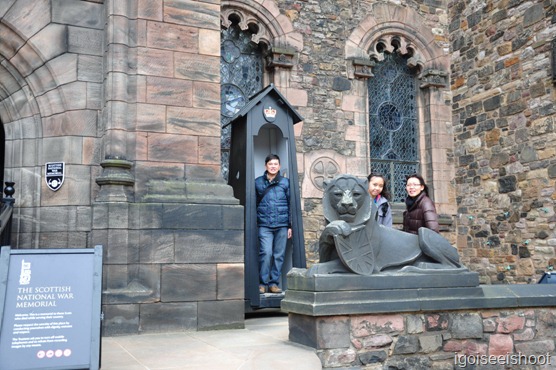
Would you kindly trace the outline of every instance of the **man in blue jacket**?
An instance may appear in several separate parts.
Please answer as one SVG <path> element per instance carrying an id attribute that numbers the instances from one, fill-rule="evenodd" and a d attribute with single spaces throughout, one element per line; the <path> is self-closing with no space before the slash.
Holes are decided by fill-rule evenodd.
<path id="1" fill-rule="evenodd" d="M 282 293 L 279 284 L 287 241 L 292 235 L 290 209 L 289 205 L 290 201 L 289 180 L 280 175 L 280 160 L 277 154 L 269 154 L 265 160 L 265 174 L 255 179 L 255 184 L 257 199 L 257 216 L 258 234 L 260 247 L 259 252 L 259 290 L 261 294 L 268 292 L 275 293 Z"/>

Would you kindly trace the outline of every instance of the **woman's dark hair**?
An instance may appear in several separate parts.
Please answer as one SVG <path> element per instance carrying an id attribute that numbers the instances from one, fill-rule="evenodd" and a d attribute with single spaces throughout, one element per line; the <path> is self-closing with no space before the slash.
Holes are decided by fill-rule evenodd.
<path id="1" fill-rule="evenodd" d="M 406 185 L 410 178 L 414 178 L 418 179 L 421 185 L 424 186 L 423 192 L 428 196 L 429 196 L 428 189 L 428 187 L 425 182 L 422 176 L 416 173 L 406 176 Z"/>
<path id="2" fill-rule="evenodd" d="M 265 159 L 265 165 L 270 161 L 275 159 L 279 161 L 277 162 L 280 162 L 280 159 L 278 155 L 276 154 L 269 154 Z"/>
<path id="3" fill-rule="evenodd" d="M 371 178 L 374 177 L 379 177 L 383 179 L 384 185 L 383 189 L 380 195 L 390 201 L 391 200 L 389 190 L 387 184 L 387 180 L 385 176 L 379 173 L 373 172 L 367 176 L 367 179 L 370 183 Z"/>

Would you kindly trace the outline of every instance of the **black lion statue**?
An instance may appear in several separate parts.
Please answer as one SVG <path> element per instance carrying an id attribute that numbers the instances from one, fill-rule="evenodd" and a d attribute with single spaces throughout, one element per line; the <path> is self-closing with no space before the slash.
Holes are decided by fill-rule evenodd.
<path id="1" fill-rule="evenodd" d="M 417 235 L 381 225 L 376 221 L 377 209 L 368 193 L 366 179 L 359 179 L 351 175 L 340 175 L 325 183 L 323 202 L 324 215 L 328 223 L 319 239 L 319 263 L 314 265 L 307 271 L 308 275 L 336 273 L 354 273 L 364 275 L 402 273 L 456 273 L 468 271 L 460 262 L 457 250 L 441 235 L 427 228 L 420 228 Z"/>

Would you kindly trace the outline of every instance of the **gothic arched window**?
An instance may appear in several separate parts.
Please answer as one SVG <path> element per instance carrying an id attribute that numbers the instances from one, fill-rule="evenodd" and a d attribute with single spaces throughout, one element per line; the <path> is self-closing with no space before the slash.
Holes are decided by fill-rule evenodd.
<path id="1" fill-rule="evenodd" d="M 405 187 L 405 176 L 417 172 L 419 168 L 418 128 L 417 105 L 417 86 L 415 73 L 408 67 L 406 57 L 394 52 L 392 53 L 384 53 L 383 61 L 377 62 L 373 70 L 374 77 L 368 80 L 370 151 L 370 157 L 372 172 L 378 172 L 386 176 L 393 202 L 403 202 L 406 196 Z"/>
<path id="2" fill-rule="evenodd" d="M 222 126 L 226 125 L 247 102 L 251 96 L 263 89 L 264 64 L 262 47 L 251 41 L 252 32 L 241 30 L 236 22 L 229 27 L 221 30 L 221 62 L 220 66 L 221 84 L 221 122 Z M 221 148 L 222 175 L 227 181 L 229 166 L 230 134 L 230 125 L 222 129 Z"/>

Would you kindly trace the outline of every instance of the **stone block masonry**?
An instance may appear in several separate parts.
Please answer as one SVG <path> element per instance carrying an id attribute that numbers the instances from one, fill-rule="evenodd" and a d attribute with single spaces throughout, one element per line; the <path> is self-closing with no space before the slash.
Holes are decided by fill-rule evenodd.
<path id="1" fill-rule="evenodd" d="M 506 365 L 511 365 L 515 368 L 542 369 L 544 365 L 556 366 L 555 337 L 556 307 L 538 308 L 483 310 L 473 310 L 356 315 L 345 315 L 318 317 L 310 317 L 294 314 L 289 315 L 290 339 L 296 341 L 292 336 L 292 326 L 315 334 L 315 347 L 324 369 L 340 368 L 365 369 L 391 368 L 412 370 L 472 368 L 490 365 L 494 368 L 502 368 Z"/>
<path id="2" fill-rule="evenodd" d="M 556 30 L 555 5 L 553 1 L 493 1 L 479 10 L 471 2 L 458 0 L 448 4 L 452 58 L 451 76 L 453 100 L 452 104 L 455 154 L 457 158 L 455 179 L 458 209 L 458 247 L 465 265 L 481 274 L 482 283 L 512 282 L 534 282 L 540 274 L 554 267 L 556 243 L 554 202 L 555 196 L 554 165 L 556 160 L 554 120 L 556 113 L 554 102 L 554 86 L 551 76 L 552 41 Z"/>
<path id="3" fill-rule="evenodd" d="M 365 276 L 352 274 L 326 274 L 307 277 L 304 269 L 294 269 L 288 275 L 288 288 L 281 308 L 289 313 L 289 340 L 315 349 L 324 369 L 397 369 L 418 370 L 422 369 L 493 368 L 546 369 L 547 362 L 556 367 L 556 284 L 478 285 L 479 277 L 474 271 L 457 274 L 399 274 Z"/>

